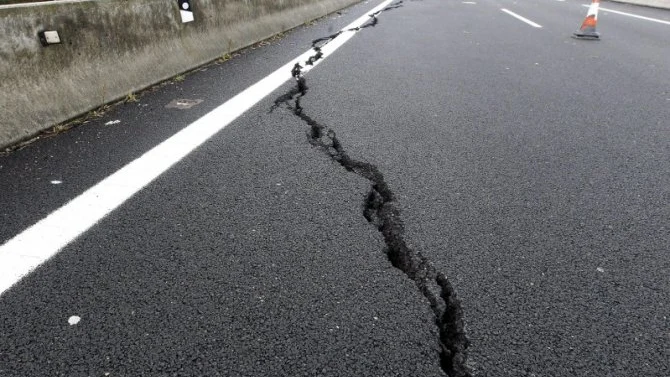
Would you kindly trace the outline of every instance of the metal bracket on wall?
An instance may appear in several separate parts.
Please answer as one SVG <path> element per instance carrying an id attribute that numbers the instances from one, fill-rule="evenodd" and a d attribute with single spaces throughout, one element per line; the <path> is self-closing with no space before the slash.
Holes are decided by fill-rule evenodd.
<path id="1" fill-rule="evenodd" d="M 40 41 L 43 46 L 48 46 L 54 44 L 60 44 L 61 40 L 59 35 L 57 31 L 41 31 L 39 32 L 38 33 L 38 37 Z"/>

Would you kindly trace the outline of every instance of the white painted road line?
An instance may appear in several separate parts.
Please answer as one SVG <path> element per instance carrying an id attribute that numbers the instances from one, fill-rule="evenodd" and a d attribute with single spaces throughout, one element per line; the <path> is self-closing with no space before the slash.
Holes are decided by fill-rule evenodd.
<path id="1" fill-rule="evenodd" d="M 600 7 L 600 10 L 631 17 L 645 20 L 659 23 L 663 24 L 670 25 L 670 21 L 668 21 L 647 17 L 638 15 L 619 11 L 614 10 L 606 8 Z M 582 5 L 585 7 L 589 7 L 589 5 Z"/>
<path id="2" fill-rule="evenodd" d="M 40 265 L 55 255 L 63 248 L 89 229 L 135 194 L 193 151 L 291 78 L 291 70 L 297 62 L 303 65 L 302 73 L 308 72 L 354 36 L 358 32 L 349 30 L 363 25 L 370 19 L 369 15 L 382 10 L 394 0 L 386 0 L 343 29 L 343 33 L 322 48 L 323 57 L 311 66 L 303 64 L 315 53 L 311 49 L 280 68 L 166 140 L 97 184 L 7 242 L 0 247 L 0 295 Z"/>
<path id="3" fill-rule="evenodd" d="M 502 11 L 526 23 L 536 28 L 542 28 L 542 26 L 530 20 L 519 15 L 504 8 L 501 8 Z"/>

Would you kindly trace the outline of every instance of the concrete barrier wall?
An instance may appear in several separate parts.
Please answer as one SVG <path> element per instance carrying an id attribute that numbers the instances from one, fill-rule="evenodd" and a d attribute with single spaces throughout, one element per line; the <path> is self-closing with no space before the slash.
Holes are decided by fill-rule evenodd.
<path id="1" fill-rule="evenodd" d="M 0 7 L 0 77 L 0 146 L 6 146 L 31 136 L 44 129 L 82 114 L 101 105 L 205 63 L 218 57 L 352 4 L 361 0 L 191 0 L 195 22 L 182 24 L 177 0 L 71 0 Z M 38 38 L 38 31 L 57 30 L 63 43 L 43 47 Z"/>
<path id="2" fill-rule="evenodd" d="M 659 8 L 670 9 L 670 0 L 611 0 L 611 1 L 631 4 L 640 5 Z"/>

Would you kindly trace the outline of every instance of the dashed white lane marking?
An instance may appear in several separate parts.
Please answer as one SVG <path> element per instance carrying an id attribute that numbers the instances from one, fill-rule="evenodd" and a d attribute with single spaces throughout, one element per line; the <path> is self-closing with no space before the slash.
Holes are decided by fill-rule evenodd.
<path id="1" fill-rule="evenodd" d="M 0 246 L 0 295 L 44 262 L 50 258 L 151 182 L 201 145 L 291 78 L 291 70 L 297 62 L 305 66 L 301 72 L 306 73 L 316 66 L 354 36 L 357 31 L 349 30 L 363 25 L 370 19 L 369 15 L 381 11 L 394 0 L 386 0 L 343 29 L 343 33 L 322 48 L 323 58 L 310 65 L 304 64 L 315 52 L 311 49 L 288 63 L 177 133 L 86 191 L 32 226 Z"/>
<path id="2" fill-rule="evenodd" d="M 601 7 L 599 8 L 601 11 L 605 11 L 621 15 L 623 15 L 648 21 L 655 22 L 663 24 L 670 25 L 670 21 L 667 21 L 654 18 L 647 17 L 629 13 L 619 11 Z M 589 5 L 582 5 L 585 7 L 589 7 Z"/>
<path id="3" fill-rule="evenodd" d="M 476 3 L 477 2 L 469 1 L 464 1 L 461 3 L 466 4 L 470 4 L 475 5 Z"/>
<path id="4" fill-rule="evenodd" d="M 58 180 L 53 180 L 49 182 L 52 183 L 50 184 L 57 185 L 62 184 L 62 181 Z"/>
<path id="5" fill-rule="evenodd" d="M 501 8 L 502 11 L 516 18 L 521 21 L 526 23 L 536 28 L 542 28 L 542 26 L 530 20 L 519 15 L 504 8 Z"/>
<path id="6" fill-rule="evenodd" d="M 69 317 L 68 321 L 69 325 L 73 326 L 77 324 L 81 321 L 81 317 L 74 315 L 76 316 L 73 316 Z"/>

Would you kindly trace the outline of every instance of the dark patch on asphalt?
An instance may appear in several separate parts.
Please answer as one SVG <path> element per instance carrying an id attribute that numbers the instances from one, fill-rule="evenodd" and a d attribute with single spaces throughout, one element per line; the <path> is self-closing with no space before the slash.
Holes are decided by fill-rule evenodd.
<path id="1" fill-rule="evenodd" d="M 455 290 L 444 273 L 438 271 L 422 253 L 412 250 L 407 244 L 404 238 L 404 228 L 400 211 L 395 204 L 395 196 L 385 180 L 383 175 L 375 165 L 353 159 L 349 156 L 332 128 L 319 122 L 305 113 L 300 100 L 305 96 L 309 89 L 302 71 L 303 67 L 298 63 L 292 68 L 292 74 L 297 84 L 286 93 L 278 97 L 271 108 L 270 112 L 283 105 L 309 126 L 309 142 L 323 151 L 348 171 L 356 174 L 370 182 L 371 188 L 364 201 L 363 214 L 369 223 L 375 225 L 384 238 L 386 255 L 393 266 L 398 269 L 415 282 L 420 291 L 429 302 L 435 317 L 435 323 L 439 330 L 441 368 L 449 377 L 468 377 L 472 374 L 466 366 L 468 342 L 464 327 L 463 312 Z M 320 49 L 345 31 L 341 31 L 332 35 L 314 40 L 311 46 L 316 53 L 307 60 L 306 65 L 313 65 L 324 56 Z M 399 1 L 375 13 L 369 15 L 370 20 L 361 26 L 346 31 L 355 31 L 376 26 L 379 22 L 377 17 L 380 13 L 401 7 L 403 1 Z"/>

